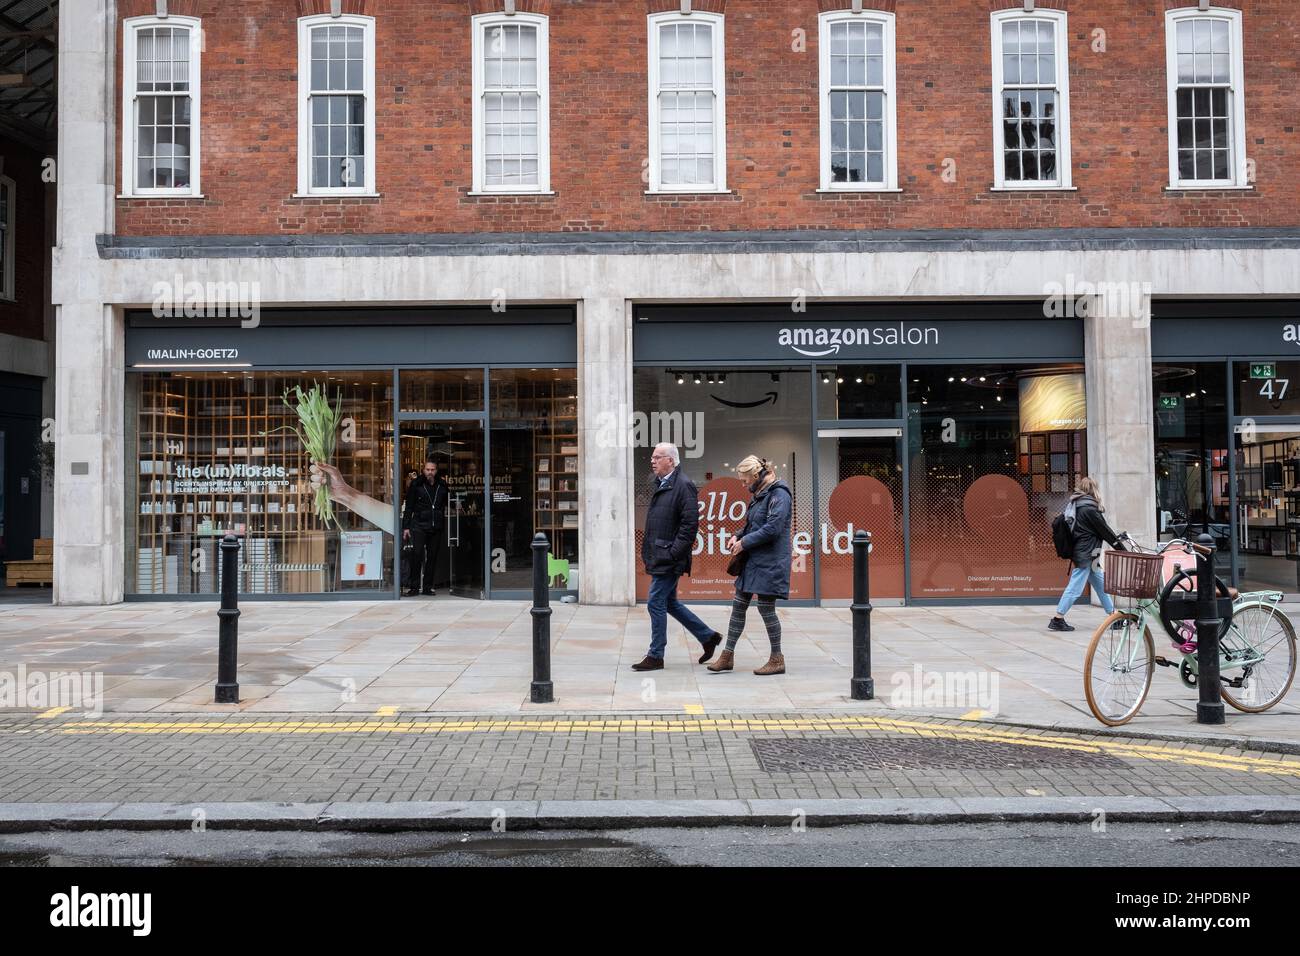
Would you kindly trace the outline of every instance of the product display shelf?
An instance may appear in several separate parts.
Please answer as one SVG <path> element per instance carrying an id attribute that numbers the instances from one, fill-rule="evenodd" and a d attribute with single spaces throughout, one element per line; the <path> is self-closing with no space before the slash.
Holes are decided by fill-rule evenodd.
<path id="1" fill-rule="evenodd" d="M 576 557 L 578 548 L 579 489 L 578 444 L 576 398 L 569 395 L 567 386 L 562 396 L 542 394 L 520 398 L 520 408 L 533 416 L 536 422 L 534 433 L 534 529 L 546 534 L 551 543 L 551 554 L 558 558 L 568 560 Z"/>

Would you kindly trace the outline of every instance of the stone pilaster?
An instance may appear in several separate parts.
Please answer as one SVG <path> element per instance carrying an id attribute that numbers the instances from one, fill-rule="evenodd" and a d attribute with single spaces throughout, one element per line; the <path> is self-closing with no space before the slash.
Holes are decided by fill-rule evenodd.
<path id="1" fill-rule="evenodd" d="M 1150 546 L 1156 539 L 1156 508 L 1154 462 L 1154 427 L 1149 292 L 1128 294 L 1091 296 L 1085 321 L 1085 352 L 1088 428 L 1088 471 L 1100 484 L 1109 524 L 1117 531 L 1126 530 L 1139 542 Z"/>
<path id="2" fill-rule="evenodd" d="M 113 10 L 110 0 L 64 0 L 60 7 L 59 72 L 58 240 L 53 255 L 52 298 L 56 313 L 55 378 L 56 458 L 54 496 L 55 582 L 54 601 L 58 604 L 105 604 L 123 600 L 123 350 L 121 317 L 106 304 L 99 284 L 104 270 L 95 246 L 95 235 L 111 231 L 113 183 L 112 140 Z"/>
<path id="3" fill-rule="evenodd" d="M 632 357 L 630 311 L 625 299 L 613 296 L 581 300 L 578 313 L 578 367 L 581 488 L 580 521 L 580 599 L 584 604 L 630 605 L 635 603 L 635 551 L 631 448 L 627 447 L 627 418 L 632 405 Z"/>

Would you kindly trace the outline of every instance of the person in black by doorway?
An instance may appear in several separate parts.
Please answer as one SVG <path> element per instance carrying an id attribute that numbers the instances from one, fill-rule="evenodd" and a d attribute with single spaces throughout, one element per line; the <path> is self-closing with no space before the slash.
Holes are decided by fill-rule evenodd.
<path id="1" fill-rule="evenodd" d="M 413 546 L 413 558 L 407 579 L 407 596 L 435 595 L 434 583 L 444 530 L 449 491 L 445 480 L 440 476 L 437 462 L 431 458 L 424 464 L 422 473 L 409 484 L 404 501 L 402 526 L 404 541 L 409 540 Z"/>

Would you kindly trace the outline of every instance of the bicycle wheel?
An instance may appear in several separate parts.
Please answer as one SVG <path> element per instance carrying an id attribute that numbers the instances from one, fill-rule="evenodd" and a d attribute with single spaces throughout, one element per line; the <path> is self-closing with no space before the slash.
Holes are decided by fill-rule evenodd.
<path id="1" fill-rule="evenodd" d="M 1172 576 L 1162 589 L 1158 598 L 1159 615 L 1163 628 L 1170 638 L 1180 642 L 1186 639 L 1195 639 L 1194 621 L 1189 628 L 1186 621 L 1180 622 L 1172 621 L 1168 615 L 1168 603 L 1175 590 L 1195 591 L 1195 576 L 1185 571 L 1179 571 L 1176 575 Z M 1229 587 L 1222 579 L 1216 577 L 1216 595 L 1221 598 L 1227 598 L 1231 593 Z M 1220 641 L 1227 635 L 1231 625 L 1231 619 L 1221 622 L 1219 633 Z M 1180 624 L 1189 629 L 1180 633 Z"/>
<path id="2" fill-rule="evenodd" d="M 1225 681 L 1221 691 L 1223 699 L 1237 710 L 1249 713 L 1259 713 L 1269 709 L 1285 697 L 1294 680 L 1297 654 L 1295 629 L 1288 617 L 1275 606 L 1264 604 L 1248 604 L 1236 611 L 1230 631 L 1221 641 L 1221 670 L 1224 681 L 1240 676 L 1244 684 L 1240 687 L 1231 687 Z M 1260 655 L 1264 660 L 1241 668 L 1232 666 L 1233 657 Z"/>
<path id="3" fill-rule="evenodd" d="M 1148 693 L 1155 664 L 1153 644 L 1149 627 L 1143 626 L 1140 635 L 1138 631 L 1139 618 L 1135 615 L 1116 611 L 1104 620 L 1092 637 L 1084 661 L 1084 686 L 1087 703 L 1094 716 L 1106 726 L 1118 726 L 1128 722 L 1138 712 Z M 1123 622 L 1120 628 L 1111 627 L 1117 622 Z"/>

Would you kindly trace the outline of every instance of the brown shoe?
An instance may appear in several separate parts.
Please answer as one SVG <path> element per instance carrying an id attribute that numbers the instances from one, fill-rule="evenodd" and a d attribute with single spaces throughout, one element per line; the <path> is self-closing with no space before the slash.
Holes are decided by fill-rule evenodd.
<path id="1" fill-rule="evenodd" d="M 772 654 L 766 664 L 753 671 L 754 674 L 762 676 L 770 675 L 785 674 L 785 664 L 783 654 Z"/>
<path id="2" fill-rule="evenodd" d="M 637 671 L 642 671 L 659 670 L 664 668 L 664 662 L 663 658 L 658 658 L 647 655 L 643 660 L 636 664 L 632 665 L 632 670 Z"/>
<path id="3" fill-rule="evenodd" d="M 708 665 L 707 669 L 711 672 L 716 673 L 733 670 L 734 664 L 734 651 L 723 650 L 716 661 Z"/>

